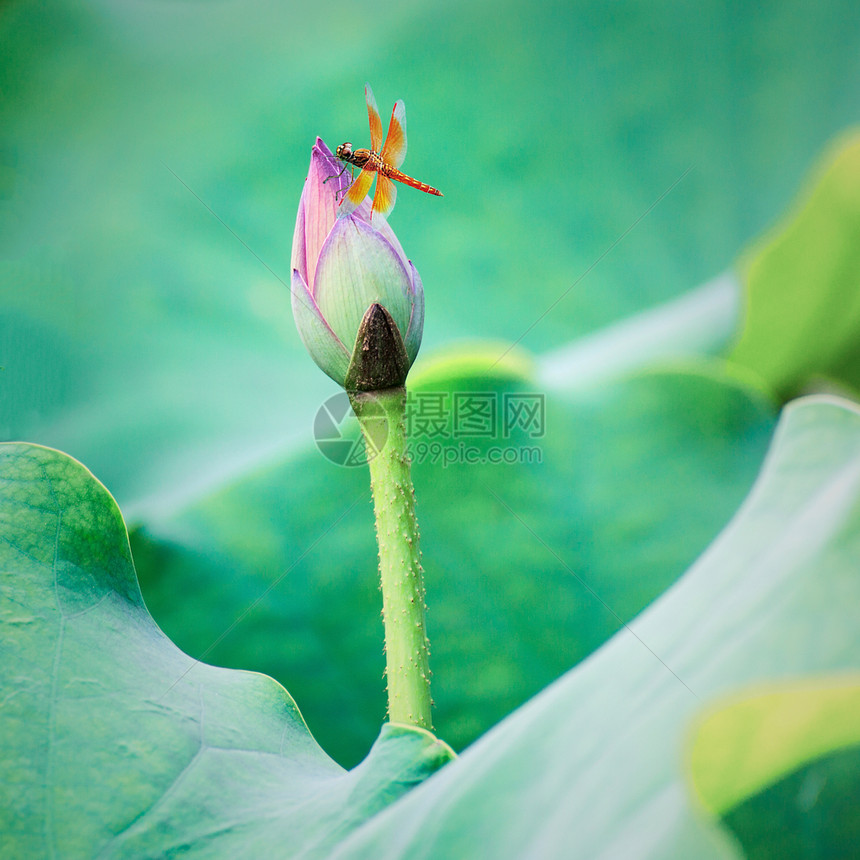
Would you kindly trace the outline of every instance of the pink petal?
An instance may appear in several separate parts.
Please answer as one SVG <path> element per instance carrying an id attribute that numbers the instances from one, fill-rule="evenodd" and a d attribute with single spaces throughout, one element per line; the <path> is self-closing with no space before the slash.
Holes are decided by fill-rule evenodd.
<path id="1" fill-rule="evenodd" d="M 314 295 L 316 268 L 321 249 L 336 220 L 337 202 L 349 186 L 351 179 L 348 170 L 341 173 L 343 166 L 335 157 L 322 140 L 318 138 L 312 150 L 309 170 L 300 201 L 293 241 L 291 266 L 299 272 Z"/>

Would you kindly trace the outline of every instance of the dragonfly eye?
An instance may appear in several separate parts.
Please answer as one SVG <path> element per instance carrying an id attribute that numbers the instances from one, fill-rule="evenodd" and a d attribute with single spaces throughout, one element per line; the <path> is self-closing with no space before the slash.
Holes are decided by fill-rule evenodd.
<path id="1" fill-rule="evenodd" d="M 345 142 L 337 147 L 336 152 L 336 157 L 343 159 L 348 159 L 352 154 L 352 147 L 351 142 Z"/>

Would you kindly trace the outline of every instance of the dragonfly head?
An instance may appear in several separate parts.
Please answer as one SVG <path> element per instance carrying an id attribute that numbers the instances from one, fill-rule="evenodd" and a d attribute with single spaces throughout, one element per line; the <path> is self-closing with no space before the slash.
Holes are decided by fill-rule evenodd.
<path id="1" fill-rule="evenodd" d="M 336 148 L 336 152 L 335 153 L 337 158 L 349 162 L 353 154 L 351 142 L 344 142 Z"/>

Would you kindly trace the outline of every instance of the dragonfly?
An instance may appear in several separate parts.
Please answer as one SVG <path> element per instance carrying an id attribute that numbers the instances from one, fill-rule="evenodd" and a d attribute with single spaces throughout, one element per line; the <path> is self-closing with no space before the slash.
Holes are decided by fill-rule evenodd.
<path id="1" fill-rule="evenodd" d="M 382 146 L 382 122 L 370 84 L 366 84 L 365 93 L 370 127 L 371 149 L 361 148 L 353 150 L 351 142 L 345 142 L 338 146 L 335 153 L 336 157 L 345 163 L 344 170 L 349 166 L 361 168 L 361 172 L 348 189 L 338 208 L 338 217 L 354 212 L 367 195 L 376 175 L 377 181 L 372 207 L 372 216 L 387 218 L 396 203 L 396 188 L 393 179 L 429 194 L 443 196 L 439 190 L 400 171 L 399 167 L 404 161 L 407 147 L 405 106 L 402 100 L 398 100 L 394 106 L 385 142 Z"/>

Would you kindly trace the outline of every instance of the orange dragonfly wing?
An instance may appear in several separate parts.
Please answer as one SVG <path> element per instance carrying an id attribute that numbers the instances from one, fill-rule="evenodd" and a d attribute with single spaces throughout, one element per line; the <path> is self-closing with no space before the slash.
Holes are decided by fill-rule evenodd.
<path id="1" fill-rule="evenodd" d="M 380 173 L 377 178 L 377 184 L 372 207 L 372 218 L 379 217 L 386 219 L 394 207 L 396 199 L 397 190 L 394 182 L 386 176 Z"/>
<path id="2" fill-rule="evenodd" d="M 342 217 L 351 213 L 359 206 L 366 196 L 373 182 L 375 172 L 364 168 L 360 173 L 358 177 L 352 184 L 338 207 L 337 213 L 338 217 Z"/>
<path id="3" fill-rule="evenodd" d="M 368 111 L 371 141 L 371 149 L 378 153 L 382 144 L 382 122 L 372 90 L 369 84 L 365 84 L 365 93 Z"/>
<path id="4" fill-rule="evenodd" d="M 398 169 L 405 159 L 407 149 L 406 126 L 405 106 L 402 100 L 398 100 L 393 109 L 385 144 L 380 153 L 383 161 Z"/>

